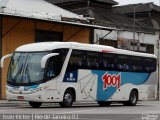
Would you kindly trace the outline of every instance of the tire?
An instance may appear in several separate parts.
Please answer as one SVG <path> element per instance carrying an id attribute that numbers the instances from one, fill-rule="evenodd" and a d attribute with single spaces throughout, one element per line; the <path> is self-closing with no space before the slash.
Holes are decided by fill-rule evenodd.
<path id="1" fill-rule="evenodd" d="M 138 99 L 138 94 L 136 90 L 132 90 L 130 94 L 129 101 L 123 103 L 124 105 L 129 106 L 136 106 Z"/>
<path id="2" fill-rule="evenodd" d="M 71 107 L 73 103 L 74 99 L 74 96 L 72 91 L 70 90 L 66 90 L 63 97 L 63 102 L 60 103 L 60 106 L 63 107 Z"/>
<path id="3" fill-rule="evenodd" d="M 42 102 L 33 102 L 29 101 L 29 105 L 33 107 L 34 108 L 39 108 L 42 104 Z"/>
<path id="4" fill-rule="evenodd" d="M 111 102 L 98 101 L 97 103 L 102 107 L 110 106 Z"/>

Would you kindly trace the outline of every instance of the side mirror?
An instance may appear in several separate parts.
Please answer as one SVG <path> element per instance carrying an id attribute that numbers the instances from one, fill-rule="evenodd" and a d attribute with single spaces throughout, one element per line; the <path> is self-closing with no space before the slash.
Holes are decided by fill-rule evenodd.
<path id="1" fill-rule="evenodd" d="M 55 56 L 59 55 L 59 53 L 51 53 L 46 55 L 42 58 L 41 63 L 41 68 L 45 68 L 46 63 L 49 58 Z"/>
<path id="2" fill-rule="evenodd" d="M 6 59 L 12 56 L 14 54 L 10 54 L 3 56 L 1 59 L 1 68 L 5 67 L 4 66 L 4 63 L 5 59 Z"/>

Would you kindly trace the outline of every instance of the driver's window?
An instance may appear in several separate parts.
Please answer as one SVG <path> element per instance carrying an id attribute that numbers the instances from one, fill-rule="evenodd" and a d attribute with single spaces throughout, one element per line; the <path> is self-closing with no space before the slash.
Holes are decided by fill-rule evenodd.
<path id="1" fill-rule="evenodd" d="M 58 76 L 60 72 L 62 66 L 62 62 L 60 61 L 62 61 L 60 57 L 61 56 L 56 56 L 52 57 L 49 59 L 47 71 L 47 77 L 49 78 Z"/>
<path id="2" fill-rule="evenodd" d="M 54 78 L 58 76 L 60 73 L 63 66 L 64 61 L 65 61 L 66 56 L 68 52 L 68 50 L 66 49 L 56 49 L 58 50 L 54 50 L 53 53 L 59 53 L 59 55 L 51 57 L 52 58 L 49 58 L 46 71 L 46 75 L 48 79 Z"/>

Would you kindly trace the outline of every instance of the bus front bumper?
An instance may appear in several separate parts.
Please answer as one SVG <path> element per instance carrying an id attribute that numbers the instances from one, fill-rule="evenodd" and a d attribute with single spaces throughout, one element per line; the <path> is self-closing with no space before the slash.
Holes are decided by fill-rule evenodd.
<path id="1" fill-rule="evenodd" d="M 18 94 L 12 93 L 8 91 L 6 91 L 7 99 L 7 100 L 14 101 L 33 101 L 37 102 L 35 101 L 40 102 L 44 102 L 44 97 L 45 93 L 44 95 L 43 92 L 39 92 L 28 94 Z"/>

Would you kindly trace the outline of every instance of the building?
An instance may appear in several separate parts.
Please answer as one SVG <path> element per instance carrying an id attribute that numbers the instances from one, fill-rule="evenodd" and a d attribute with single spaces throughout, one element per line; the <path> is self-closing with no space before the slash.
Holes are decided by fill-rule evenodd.
<path id="1" fill-rule="evenodd" d="M 115 9 L 115 5 L 119 4 L 118 3 L 112 0 L 45 0 L 51 3 L 80 15 L 84 15 L 86 18 L 90 19 L 91 24 L 109 27 L 117 28 L 117 30 L 110 30 L 112 31 L 94 29 L 93 34 L 93 41 L 91 41 L 91 43 L 95 43 L 113 46 L 116 47 L 125 49 L 137 51 L 151 53 L 156 53 L 156 44 L 158 39 L 159 39 L 157 34 L 156 33 L 156 29 L 152 26 L 148 26 L 148 24 L 143 22 L 144 21 L 136 21 L 130 18 L 121 12 L 122 11 L 117 8 L 117 12 Z"/>
<path id="2" fill-rule="evenodd" d="M 159 36 L 159 38 L 157 38 L 157 40 L 155 44 L 157 44 L 159 39 L 160 39 L 160 16 L 159 18 L 160 14 L 160 6 L 158 6 L 151 2 L 147 3 L 141 3 L 125 5 L 121 6 L 117 6 L 113 8 L 115 12 L 117 12 L 125 15 L 132 19 L 135 19 L 135 21 L 140 22 L 146 25 L 147 25 L 148 28 L 154 28 L 156 31 L 157 36 Z M 146 46 L 146 49 L 154 51 L 153 50 L 153 44 L 152 44 L 153 42 L 151 38 L 149 43 L 149 40 L 147 43 L 149 44 L 143 44 L 143 46 Z"/>

